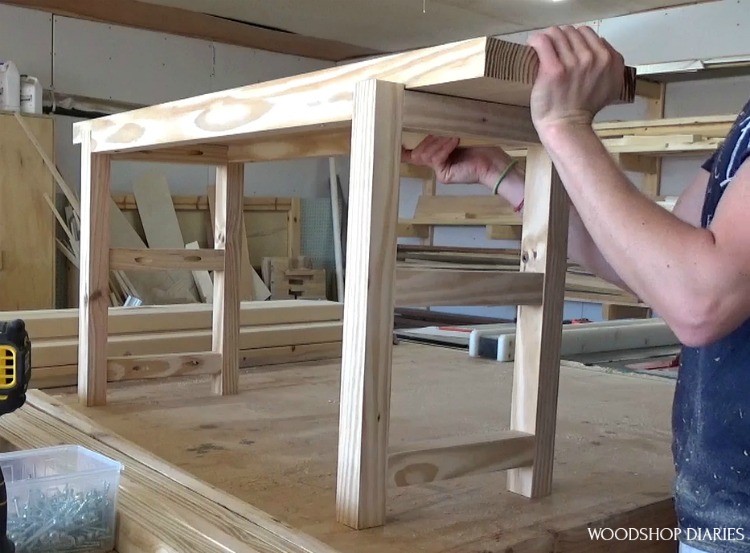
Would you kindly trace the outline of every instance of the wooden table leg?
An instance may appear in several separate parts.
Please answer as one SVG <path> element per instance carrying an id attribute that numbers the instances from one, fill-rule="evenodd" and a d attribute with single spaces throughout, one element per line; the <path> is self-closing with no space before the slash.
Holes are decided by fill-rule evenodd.
<path id="1" fill-rule="evenodd" d="M 534 466 L 510 470 L 508 474 L 508 490 L 532 498 L 548 495 L 551 491 L 558 393 L 567 247 L 569 204 L 567 195 L 548 155 L 541 146 L 532 146 L 528 151 L 522 246 L 522 271 L 544 273 L 543 302 L 541 306 L 519 306 L 512 401 L 511 429 L 535 435 Z"/>
<path id="2" fill-rule="evenodd" d="M 356 85 L 354 96 L 347 257 L 347 272 L 344 315 L 337 490 L 337 520 L 357 530 L 383 525 L 385 521 L 385 493 L 389 416 L 395 271 L 403 94 L 403 85 L 370 80 Z"/>
<path id="3" fill-rule="evenodd" d="M 224 271 L 214 271 L 213 323 L 213 352 L 222 354 L 222 364 L 221 373 L 213 377 L 213 392 L 222 395 L 232 395 L 238 393 L 239 383 L 239 323 L 240 301 L 240 256 L 244 193 L 244 165 L 240 163 L 231 163 L 224 166 L 217 167 L 214 224 L 214 249 L 225 249 Z"/>
<path id="4" fill-rule="evenodd" d="M 82 136 L 81 179 L 80 277 L 79 288 L 79 338 L 78 391 L 79 402 L 88 406 L 106 405 L 107 387 L 107 352 L 109 289 L 109 249 L 110 155 L 92 153 L 90 132 Z"/>

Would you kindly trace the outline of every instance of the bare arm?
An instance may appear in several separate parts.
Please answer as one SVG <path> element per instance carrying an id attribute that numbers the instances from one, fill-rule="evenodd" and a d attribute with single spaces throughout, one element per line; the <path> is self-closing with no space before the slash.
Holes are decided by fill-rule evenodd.
<path id="1" fill-rule="evenodd" d="M 750 317 L 750 185 L 750 160 L 739 166 L 731 181 L 725 183 L 723 198 L 708 229 L 696 227 L 701 183 L 690 186 L 676 214 L 667 212 L 642 195 L 617 166 L 592 128 L 593 116 L 619 96 L 623 84 L 624 64 L 622 56 L 588 27 L 550 28 L 532 36 L 529 41 L 539 56 L 540 66 L 531 97 L 532 117 L 542 143 L 552 158 L 573 204 L 601 255 L 631 289 L 659 312 L 682 342 L 689 346 L 702 346 L 726 336 Z"/>
<path id="2" fill-rule="evenodd" d="M 679 219 L 695 227 L 701 227 L 701 215 L 710 174 L 706 171 L 702 169 L 692 183 L 683 191 L 678 200 L 672 213 Z"/>
<path id="3" fill-rule="evenodd" d="M 478 182 L 492 190 L 510 161 L 509 157 L 500 148 L 459 148 L 457 139 L 430 137 L 412 151 L 404 151 L 404 161 L 429 166 L 436 170 L 439 180 L 448 183 L 463 183 Z M 625 289 L 630 289 L 602 254 L 583 222 L 577 210 L 571 205 L 569 224 L 568 257 L 594 274 Z M 702 170 L 694 181 L 679 198 L 674 210 L 677 217 L 695 227 L 700 226 L 700 215 L 709 174 Z M 505 179 L 497 192 L 513 206 L 519 205 L 524 197 L 524 175 L 520 170 L 516 170 Z"/>
<path id="4" fill-rule="evenodd" d="M 630 289 L 612 266 L 608 263 L 587 229 L 575 207 L 571 207 L 569 231 L 568 256 L 572 260 L 581 265 L 591 272 L 604 279 L 625 289 Z M 681 220 L 695 227 L 700 227 L 700 217 L 709 175 L 705 170 L 701 170 L 694 180 L 680 196 L 672 213 Z"/>
<path id="5" fill-rule="evenodd" d="M 543 138 L 556 164 L 572 200 L 592 238 L 604 257 L 631 289 L 659 312 L 685 345 L 698 345 L 709 343 L 729 333 L 750 316 L 750 221 L 746 215 L 750 206 L 750 163 L 746 163 L 737 173 L 724 198 L 709 229 L 697 228 L 695 224 L 700 184 L 693 184 L 685 194 L 678 213 L 670 214 L 643 197 L 622 174 L 591 128 L 576 127 L 551 128 Z"/>

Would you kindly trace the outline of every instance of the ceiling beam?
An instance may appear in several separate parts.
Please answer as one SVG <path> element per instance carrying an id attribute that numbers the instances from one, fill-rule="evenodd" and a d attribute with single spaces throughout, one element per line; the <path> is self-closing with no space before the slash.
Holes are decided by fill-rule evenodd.
<path id="1" fill-rule="evenodd" d="M 58 15 L 178 35 L 246 47 L 331 61 L 340 61 L 351 58 L 379 54 L 375 50 L 331 40 L 316 38 L 270 29 L 189 10 L 152 4 L 136 0 L 0 0 L 1 3 L 49 12 Z"/>

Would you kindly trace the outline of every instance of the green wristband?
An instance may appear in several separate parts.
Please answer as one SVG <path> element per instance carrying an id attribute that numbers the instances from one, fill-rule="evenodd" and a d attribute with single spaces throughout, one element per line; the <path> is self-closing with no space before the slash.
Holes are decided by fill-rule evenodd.
<path id="1" fill-rule="evenodd" d="M 493 190 L 493 195 L 497 195 L 499 188 L 502 183 L 508 176 L 518 163 L 518 159 L 514 159 L 509 163 L 505 169 L 501 174 Z"/>

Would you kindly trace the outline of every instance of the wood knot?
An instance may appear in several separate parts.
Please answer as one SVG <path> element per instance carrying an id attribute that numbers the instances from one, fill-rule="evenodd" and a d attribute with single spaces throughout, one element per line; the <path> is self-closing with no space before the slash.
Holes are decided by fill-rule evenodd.
<path id="1" fill-rule="evenodd" d="M 399 470 L 394 475 L 395 484 L 400 487 L 431 482 L 437 479 L 439 470 L 437 466 L 431 463 L 413 463 Z"/>

